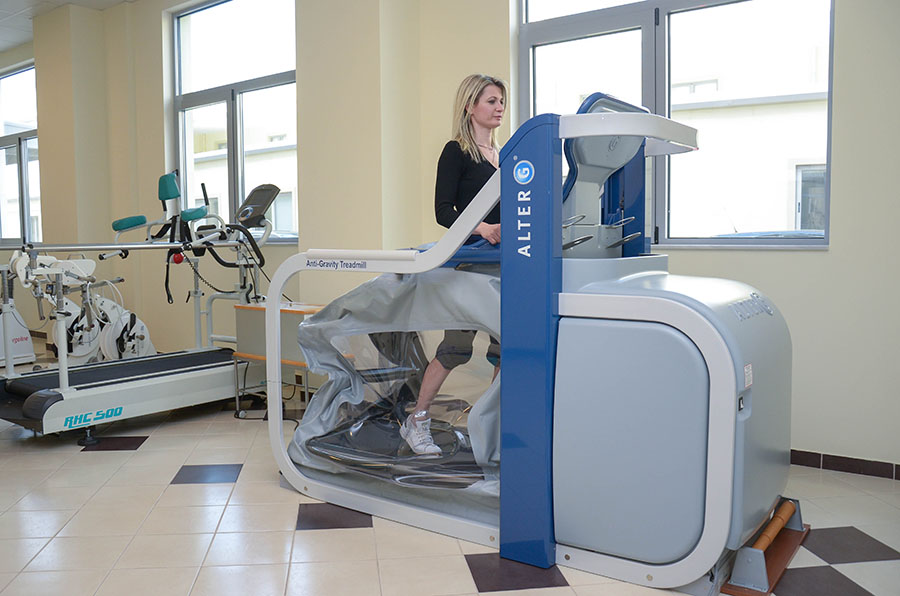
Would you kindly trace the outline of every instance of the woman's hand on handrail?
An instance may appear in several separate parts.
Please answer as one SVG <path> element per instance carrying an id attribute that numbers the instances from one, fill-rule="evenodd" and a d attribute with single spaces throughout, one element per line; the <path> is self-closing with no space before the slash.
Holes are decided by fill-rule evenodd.
<path id="1" fill-rule="evenodd" d="M 473 231 L 473 234 L 478 235 L 487 240 L 490 244 L 494 245 L 499 243 L 501 234 L 500 229 L 501 228 L 500 224 L 489 224 L 485 222 L 481 222 Z"/>

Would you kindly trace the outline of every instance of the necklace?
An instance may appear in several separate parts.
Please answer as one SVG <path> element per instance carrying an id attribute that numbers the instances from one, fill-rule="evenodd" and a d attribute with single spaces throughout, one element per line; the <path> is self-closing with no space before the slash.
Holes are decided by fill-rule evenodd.
<path id="1" fill-rule="evenodd" d="M 477 143 L 475 144 L 479 147 L 493 152 L 494 148 L 493 146 L 483 145 Z"/>

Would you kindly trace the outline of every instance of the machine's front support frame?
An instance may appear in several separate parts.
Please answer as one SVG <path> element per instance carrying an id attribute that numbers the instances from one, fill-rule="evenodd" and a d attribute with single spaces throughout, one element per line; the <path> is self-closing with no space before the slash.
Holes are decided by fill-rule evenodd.
<path id="1" fill-rule="evenodd" d="M 562 143 L 559 137 L 559 116 L 543 115 L 527 122 L 502 149 L 501 161 L 511 164 L 502 173 L 501 184 L 502 258 L 501 311 L 501 406 L 500 549 L 502 557 L 546 568 L 556 563 L 553 512 L 552 444 L 553 404 L 558 327 L 558 298 L 562 285 L 562 182 L 561 165 Z"/>

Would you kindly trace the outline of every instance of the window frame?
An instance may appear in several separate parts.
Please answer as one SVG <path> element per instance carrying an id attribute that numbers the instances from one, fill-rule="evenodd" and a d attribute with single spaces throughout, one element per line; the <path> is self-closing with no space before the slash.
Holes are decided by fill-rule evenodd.
<path id="1" fill-rule="evenodd" d="M 527 0 L 519 0 L 517 63 L 516 67 L 519 126 L 533 114 L 536 79 L 534 55 L 536 47 L 622 31 L 640 29 L 642 33 L 642 104 L 653 113 L 670 117 L 671 111 L 669 92 L 669 16 L 673 14 L 752 0 L 649 0 L 527 23 Z M 733 238 L 716 237 L 704 238 L 669 238 L 668 224 L 669 156 L 648 158 L 651 184 L 647 191 L 651 202 L 652 244 L 662 248 L 724 248 L 827 249 L 830 242 L 830 184 L 832 145 L 832 114 L 834 47 L 834 0 L 830 0 L 829 51 L 826 115 L 825 230 L 822 238 L 778 238 L 764 235 Z"/>
<path id="2" fill-rule="evenodd" d="M 0 246 L 20 246 L 24 244 L 40 244 L 31 237 L 30 214 L 30 189 L 28 177 L 28 160 L 27 143 L 32 139 L 38 139 L 38 129 L 35 128 L 7 135 L 0 136 L 0 147 L 4 148 L 14 146 L 16 150 L 17 173 L 18 177 L 19 222 L 21 237 L 12 238 L 0 236 Z M 2 79 L 36 69 L 32 61 L 6 71 L 0 71 L 0 79 Z"/>
<path id="3" fill-rule="evenodd" d="M 218 214 L 231 223 L 237 207 L 247 194 L 244 187 L 242 128 L 242 95 L 246 93 L 296 83 L 296 70 L 290 70 L 182 94 L 181 65 L 181 37 L 179 18 L 231 1 L 227 0 L 213 0 L 192 6 L 188 9 L 172 13 L 174 77 L 175 94 L 173 103 L 177 136 L 177 163 L 181 172 L 187 172 L 187 157 L 184 153 L 184 111 L 224 102 L 226 109 L 226 168 L 228 179 L 228 190 L 227 213 Z M 277 236 L 273 233 L 266 243 L 296 243 L 299 234 L 292 235 L 282 234 Z M 186 185 L 182 184 L 181 210 L 187 208 L 187 199 Z"/>

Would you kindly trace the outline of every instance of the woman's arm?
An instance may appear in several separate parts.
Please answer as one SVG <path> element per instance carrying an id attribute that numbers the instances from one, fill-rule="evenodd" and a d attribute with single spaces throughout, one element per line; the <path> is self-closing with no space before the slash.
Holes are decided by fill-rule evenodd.
<path id="1" fill-rule="evenodd" d="M 459 183 L 463 170 L 462 153 L 457 143 L 451 141 L 446 144 L 438 162 L 435 190 L 435 216 L 438 224 L 447 228 L 451 227 L 460 214 L 456 209 L 456 201 Z"/>

